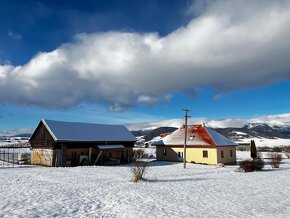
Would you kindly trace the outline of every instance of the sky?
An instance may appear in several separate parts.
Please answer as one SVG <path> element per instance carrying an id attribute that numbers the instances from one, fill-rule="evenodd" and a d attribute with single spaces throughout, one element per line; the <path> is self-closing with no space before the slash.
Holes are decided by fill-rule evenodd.
<path id="1" fill-rule="evenodd" d="M 0 134 L 31 132 L 42 118 L 57 120 L 117 124 L 129 124 L 133 128 L 139 128 L 138 124 L 153 124 L 184 118 L 183 108 L 189 108 L 192 122 L 204 120 L 208 123 L 232 120 L 245 122 L 279 117 L 290 123 L 290 42 L 290 0 L 235 0 L 97 0 L 37 0 L 0 0 Z M 229 122 L 230 126 L 242 122 Z"/>

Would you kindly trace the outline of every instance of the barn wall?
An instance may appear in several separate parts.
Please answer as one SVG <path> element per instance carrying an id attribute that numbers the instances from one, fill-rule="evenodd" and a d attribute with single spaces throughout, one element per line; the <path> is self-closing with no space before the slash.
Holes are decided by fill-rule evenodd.
<path id="1" fill-rule="evenodd" d="M 53 166 L 54 158 L 54 151 L 51 149 L 38 148 L 34 148 L 32 151 L 31 158 L 31 164 L 37 165 L 52 166 Z"/>
<path id="2" fill-rule="evenodd" d="M 29 141 L 32 147 L 39 148 L 44 148 L 44 147 L 48 148 L 53 146 L 55 141 L 54 140 L 50 133 L 42 122 L 41 121 L 35 131 L 31 137 Z"/>
<path id="3" fill-rule="evenodd" d="M 75 166 L 80 164 L 80 157 L 81 155 L 85 155 L 89 157 L 89 149 L 91 148 L 68 148 L 66 152 L 67 156 L 66 166 Z M 109 156 L 109 153 L 111 153 L 111 158 L 121 159 L 121 152 L 122 150 L 117 150 L 111 149 L 113 150 L 103 150 L 101 154 Z M 131 147 L 127 147 L 122 151 L 124 151 L 124 157 L 126 161 L 131 162 L 133 155 L 133 148 Z M 93 148 L 91 150 L 91 163 L 93 164 L 97 157 L 100 151 L 100 150 Z"/>
<path id="4" fill-rule="evenodd" d="M 231 164 L 236 164 L 236 146 L 230 146 L 228 147 L 218 147 L 217 152 L 218 163 Z M 232 150 L 232 152 L 233 156 L 231 158 L 230 154 L 230 150 Z M 223 152 L 224 156 L 222 159 L 221 152 L 222 150 Z"/>

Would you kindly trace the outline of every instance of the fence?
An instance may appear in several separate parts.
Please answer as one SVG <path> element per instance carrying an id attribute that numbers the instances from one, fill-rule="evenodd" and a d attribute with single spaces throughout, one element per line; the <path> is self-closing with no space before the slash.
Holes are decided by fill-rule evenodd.
<path id="1" fill-rule="evenodd" d="M 20 164 L 30 164 L 30 159 L 31 155 L 30 150 L 30 144 L 28 143 L 17 143 L 13 144 L 8 144 L 0 146 L 0 167 L 13 167 Z"/>

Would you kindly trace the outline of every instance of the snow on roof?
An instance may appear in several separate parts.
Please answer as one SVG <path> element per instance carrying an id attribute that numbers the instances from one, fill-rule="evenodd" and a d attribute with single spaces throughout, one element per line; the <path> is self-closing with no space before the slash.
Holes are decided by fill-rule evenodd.
<path id="1" fill-rule="evenodd" d="M 222 146 L 237 145 L 236 143 L 216 132 L 210 128 L 206 127 L 202 125 L 189 125 L 187 129 L 187 145 L 190 146 Z M 185 128 L 183 126 L 169 135 L 165 137 L 161 140 L 154 143 L 154 145 L 183 145 L 184 143 Z"/>
<path id="2" fill-rule="evenodd" d="M 216 146 L 223 146 L 236 145 L 237 147 L 237 144 L 228 138 L 220 134 L 208 127 L 203 127 L 206 129 L 210 136 L 213 140 L 215 142 Z"/>
<path id="3" fill-rule="evenodd" d="M 56 121 L 43 119 L 42 121 L 48 129 L 56 141 L 88 141 L 92 142 L 99 141 L 128 141 L 132 142 L 137 140 L 132 134 L 125 126 L 119 125 L 95 124 L 88 123 L 72 122 Z"/>

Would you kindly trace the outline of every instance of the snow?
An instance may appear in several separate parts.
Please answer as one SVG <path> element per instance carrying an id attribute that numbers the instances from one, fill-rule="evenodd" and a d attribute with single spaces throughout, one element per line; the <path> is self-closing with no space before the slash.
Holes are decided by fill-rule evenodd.
<path id="1" fill-rule="evenodd" d="M 238 135 L 247 135 L 247 133 L 236 131 L 232 131 Z"/>
<path id="2" fill-rule="evenodd" d="M 282 146 L 290 146 L 290 139 L 285 139 L 279 138 L 273 139 L 261 138 L 253 137 L 251 138 L 245 139 L 241 139 L 237 141 L 234 142 L 239 143 L 250 143 L 251 140 L 255 140 L 255 143 L 257 147 L 261 147 L 265 146 L 269 147 Z"/>
<path id="3" fill-rule="evenodd" d="M 0 208 L 0 217 L 127 217 L 243 217 L 290 217 L 290 160 L 284 160 L 280 168 L 273 170 L 267 165 L 265 171 L 250 173 L 236 173 L 237 166 L 231 166 L 221 167 L 192 164 L 187 163 L 187 169 L 183 169 L 182 163 L 162 162 L 156 161 L 151 163 L 145 176 L 147 180 L 137 184 L 130 182 L 131 177 L 130 165 L 116 166 L 57 168 L 22 166 L 16 168 L 0 167 L 0 197 L 1 201 Z M 238 157 L 244 158 L 249 155 L 249 152 L 238 152 Z"/>

